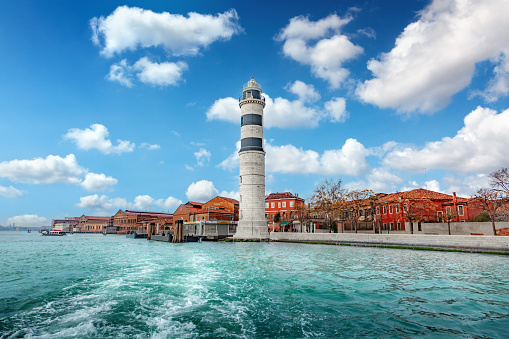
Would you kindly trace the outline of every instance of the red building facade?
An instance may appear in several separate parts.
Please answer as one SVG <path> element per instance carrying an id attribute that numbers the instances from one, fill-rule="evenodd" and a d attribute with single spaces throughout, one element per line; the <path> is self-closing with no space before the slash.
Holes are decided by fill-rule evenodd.
<path id="1" fill-rule="evenodd" d="M 455 193 L 452 195 L 436 192 L 424 189 L 415 189 L 410 191 L 394 193 L 380 196 L 376 202 L 376 209 L 375 218 L 377 223 L 383 230 L 400 231 L 405 231 L 405 223 L 410 221 L 418 224 L 422 222 L 464 222 L 473 220 L 481 211 L 471 203 L 469 199 L 457 197 Z"/>
<path id="2" fill-rule="evenodd" d="M 272 193 L 267 196 L 265 200 L 265 214 L 268 224 L 269 230 L 272 231 L 276 230 L 279 231 L 283 231 L 283 228 L 288 228 L 292 222 L 299 220 L 299 216 L 303 213 L 303 209 L 305 209 L 305 199 L 299 198 L 298 194 L 293 195 L 292 193 L 288 192 L 278 193 Z M 279 222 L 275 222 L 274 219 L 279 212 Z M 282 223 L 283 227 L 280 227 Z"/>

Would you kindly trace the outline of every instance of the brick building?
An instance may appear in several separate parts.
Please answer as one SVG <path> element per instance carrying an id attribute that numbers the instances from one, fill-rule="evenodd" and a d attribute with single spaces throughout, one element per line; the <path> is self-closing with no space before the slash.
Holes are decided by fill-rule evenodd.
<path id="1" fill-rule="evenodd" d="M 463 222 L 473 220 L 480 212 L 479 208 L 470 203 L 471 199 L 457 197 L 455 193 L 452 195 L 436 192 L 424 189 L 416 189 L 409 191 L 380 195 L 376 202 L 376 212 L 375 219 L 378 225 L 381 225 L 382 230 L 401 231 L 405 231 L 405 223 L 411 221 L 420 229 L 420 222 L 446 222 L 448 219 L 452 222 Z"/>
<path id="2" fill-rule="evenodd" d="M 196 221 L 196 214 L 198 214 L 202 211 L 202 207 L 205 203 L 194 202 L 188 201 L 187 203 L 183 204 L 180 205 L 173 214 L 173 220 L 183 220 L 184 222 L 195 221 Z"/>
<path id="3" fill-rule="evenodd" d="M 113 226 L 117 228 L 118 233 L 126 233 L 135 231 L 142 226 L 144 222 L 150 221 L 159 218 L 171 218 L 174 216 L 170 213 L 156 212 L 139 211 L 129 210 L 119 210 L 113 217 Z"/>
<path id="4" fill-rule="evenodd" d="M 113 217 L 101 216 L 90 216 L 82 215 L 79 219 L 79 221 L 76 227 L 79 229 L 79 232 L 92 233 L 103 233 L 108 226 L 113 226 Z"/>
<path id="5" fill-rule="evenodd" d="M 301 216 L 305 207 L 305 200 L 298 197 L 298 193 L 294 195 L 289 192 L 277 193 L 272 193 L 267 196 L 265 200 L 265 216 L 267 220 L 269 229 L 271 231 L 287 231 L 291 230 L 295 223 L 301 219 Z M 274 219 L 279 212 L 279 222 L 275 222 Z"/>
<path id="6" fill-rule="evenodd" d="M 239 202 L 235 199 L 223 197 L 218 196 L 210 200 L 202 205 L 201 211 L 196 213 L 195 216 L 194 221 L 239 221 Z"/>

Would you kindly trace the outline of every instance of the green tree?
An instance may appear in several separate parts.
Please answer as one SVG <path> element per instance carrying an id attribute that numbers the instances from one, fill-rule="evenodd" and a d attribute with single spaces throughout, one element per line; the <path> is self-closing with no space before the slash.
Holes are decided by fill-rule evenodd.
<path id="1" fill-rule="evenodd" d="M 483 211 L 476 216 L 473 221 L 476 222 L 487 222 L 491 221 L 491 219 L 489 213 L 487 211 Z"/>

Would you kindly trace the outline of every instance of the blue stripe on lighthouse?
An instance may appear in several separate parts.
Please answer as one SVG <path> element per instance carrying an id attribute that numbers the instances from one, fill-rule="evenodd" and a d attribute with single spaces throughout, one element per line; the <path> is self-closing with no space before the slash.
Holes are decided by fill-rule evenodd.
<path id="1" fill-rule="evenodd" d="M 242 138 L 241 141 L 241 147 L 239 151 L 239 152 L 246 151 L 263 151 L 262 142 L 262 138 L 248 137 L 246 138 Z"/>

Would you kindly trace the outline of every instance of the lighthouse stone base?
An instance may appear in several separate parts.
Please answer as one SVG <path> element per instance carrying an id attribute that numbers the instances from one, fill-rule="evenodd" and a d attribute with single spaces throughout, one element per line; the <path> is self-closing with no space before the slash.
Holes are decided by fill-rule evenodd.
<path id="1" fill-rule="evenodd" d="M 233 237 L 234 240 L 269 240 L 269 234 L 266 221 L 264 220 L 262 221 L 239 221 L 237 229 L 235 234 Z"/>

